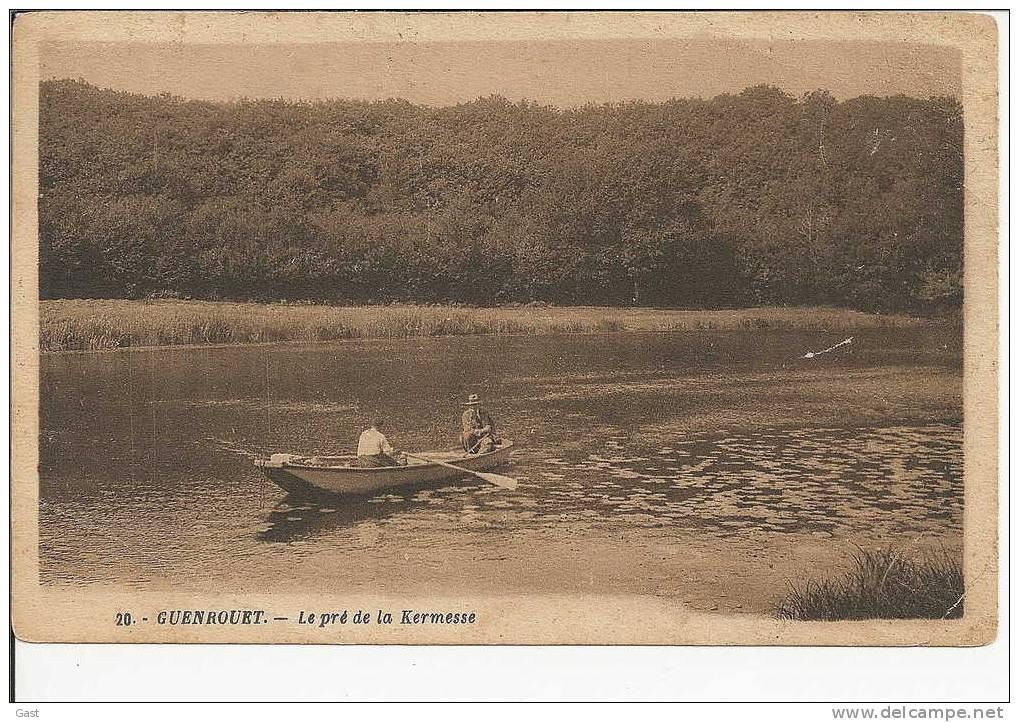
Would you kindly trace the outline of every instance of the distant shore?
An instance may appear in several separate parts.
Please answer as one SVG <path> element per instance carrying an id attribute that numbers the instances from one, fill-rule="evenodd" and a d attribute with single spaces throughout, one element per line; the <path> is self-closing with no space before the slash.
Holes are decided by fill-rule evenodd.
<path id="1" fill-rule="evenodd" d="M 681 310 L 646 308 L 515 306 L 488 308 L 412 305 L 358 306 L 163 300 L 102 300 L 78 299 L 40 301 L 40 349 L 44 352 L 106 350 L 131 347 L 243 344 L 478 335 L 603 333 L 628 331 L 659 332 L 714 330 L 852 329 L 925 326 L 933 321 L 904 315 L 878 315 L 843 309 L 816 307 L 766 307 L 724 310 Z"/>

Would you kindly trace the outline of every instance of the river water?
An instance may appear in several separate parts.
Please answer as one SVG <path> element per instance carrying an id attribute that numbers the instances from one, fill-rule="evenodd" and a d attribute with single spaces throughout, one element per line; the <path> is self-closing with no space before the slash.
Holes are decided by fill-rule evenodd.
<path id="1" fill-rule="evenodd" d="M 683 550 L 714 549 L 713 568 L 724 571 L 725 549 L 754 547 L 747 559 L 763 559 L 760 550 L 866 539 L 878 542 L 959 536 L 962 512 L 961 353 L 958 335 L 947 329 L 858 331 L 853 344 L 813 360 L 801 357 L 842 339 L 819 331 L 763 331 L 450 338 L 280 346 L 169 349 L 44 355 L 41 363 L 40 576 L 43 583 L 226 591 L 257 590 L 584 590 L 667 593 L 684 569 Z M 383 412 L 389 438 L 399 448 L 422 450 L 454 446 L 464 396 L 481 393 L 504 435 L 520 445 L 505 472 L 521 480 L 513 493 L 468 480 L 428 490 L 386 494 L 356 502 L 290 498 L 257 473 L 251 458 L 270 451 L 350 453 L 366 413 Z"/>

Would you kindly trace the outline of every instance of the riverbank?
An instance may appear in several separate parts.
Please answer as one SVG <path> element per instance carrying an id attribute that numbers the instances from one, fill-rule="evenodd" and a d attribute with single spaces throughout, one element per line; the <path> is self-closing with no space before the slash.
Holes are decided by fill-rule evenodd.
<path id="1" fill-rule="evenodd" d="M 791 308 L 769 307 L 727 310 L 684 310 L 637 308 L 524 306 L 491 308 L 401 305 L 385 306 L 334 306 L 162 300 L 141 301 L 76 299 L 40 301 L 40 348 L 43 352 L 97 350 L 131 347 L 238 344 L 478 335 L 600 333 L 625 331 L 752 330 L 824 329 L 829 330 L 924 326 L 932 321 L 903 315 L 874 315 L 851 310 L 814 307 Z"/>

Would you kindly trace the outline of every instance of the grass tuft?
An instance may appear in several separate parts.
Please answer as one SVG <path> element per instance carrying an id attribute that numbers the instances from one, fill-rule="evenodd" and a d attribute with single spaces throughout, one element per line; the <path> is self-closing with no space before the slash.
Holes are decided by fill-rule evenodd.
<path id="1" fill-rule="evenodd" d="M 827 579 L 811 580 L 792 586 L 790 592 L 777 609 L 778 616 L 783 619 L 825 621 L 877 619 L 955 619 L 964 616 L 964 581 L 961 560 L 944 551 L 928 553 L 917 559 L 906 558 L 891 547 L 867 550 L 861 549 L 853 555 L 853 567 L 845 573 Z"/>

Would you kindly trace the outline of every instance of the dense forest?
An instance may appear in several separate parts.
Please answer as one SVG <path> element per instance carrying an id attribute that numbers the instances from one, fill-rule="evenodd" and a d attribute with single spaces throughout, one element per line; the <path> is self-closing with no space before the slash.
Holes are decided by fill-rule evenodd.
<path id="1" fill-rule="evenodd" d="M 862 97 L 839 102 L 822 90 L 796 98 L 768 85 L 707 99 L 615 103 L 562 109 L 493 96 L 450 107 L 423 107 L 402 100 L 305 102 L 265 100 L 218 103 L 110 92 L 75 80 L 43 81 L 40 95 L 39 224 L 42 297 L 185 297 L 215 299 L 312 299 L 338 303 L 408 301 L 490 304 L 529 302 L 711 307 L 769 304 L 827 304 L 865 309 L 939 312 L 960 305 L 962 292 L 963 124 L 960 104 L 952 98 Z"/>

